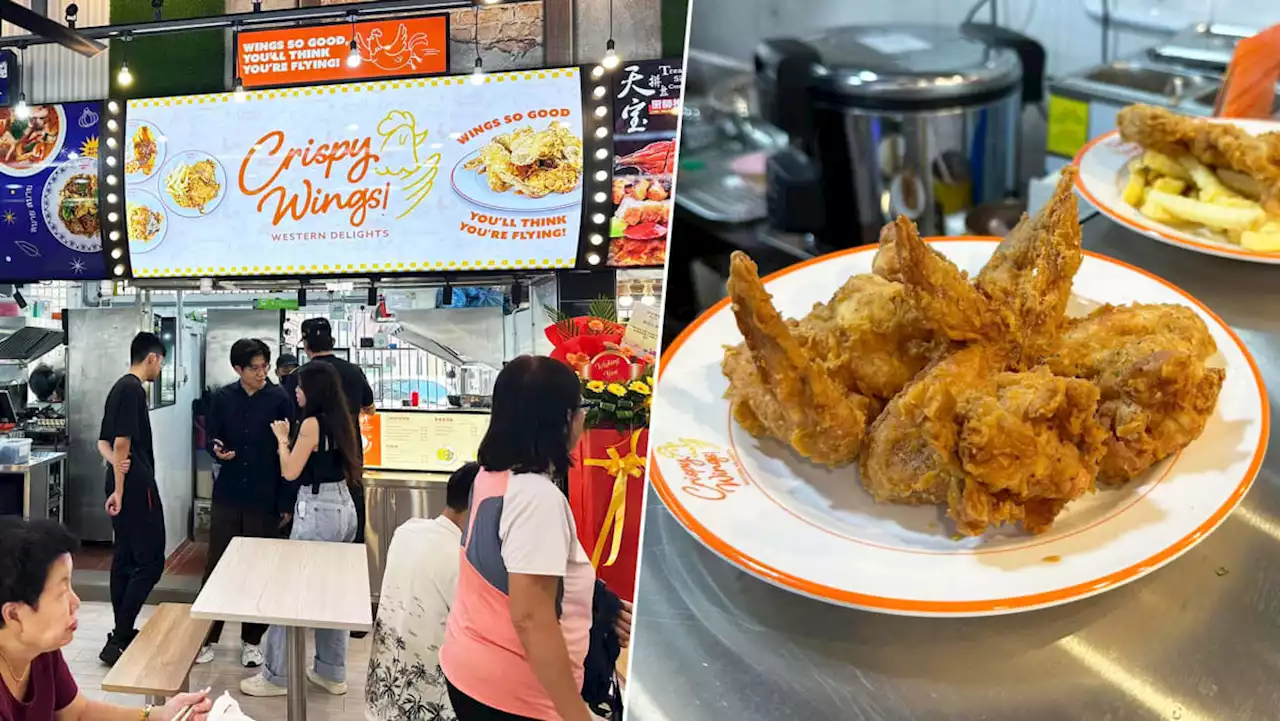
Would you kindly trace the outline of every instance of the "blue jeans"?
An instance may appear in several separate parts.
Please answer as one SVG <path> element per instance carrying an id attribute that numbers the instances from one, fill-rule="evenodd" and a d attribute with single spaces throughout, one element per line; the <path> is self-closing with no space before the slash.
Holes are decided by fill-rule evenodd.
<path id="1" fill-rule="evenodd" d="M 302 540 L 349 543 L 355 538 L 357 522 L 355 506 L 346 483 L 321 484 L 318 493 L 313 495 L 310 487 L 302 487 L 299 491 L 294 514 L 291 540 Z M 314 629 L 315 639 L 314 671 L 322 678 L 339 683 L 345 681 L 349 632 L 344 630 Z M 262 675 L 271 683 L 282 686 L 286 685 L 289 671 L 284 626 L 271 626 L 266 637 L 266 661 Z"/>

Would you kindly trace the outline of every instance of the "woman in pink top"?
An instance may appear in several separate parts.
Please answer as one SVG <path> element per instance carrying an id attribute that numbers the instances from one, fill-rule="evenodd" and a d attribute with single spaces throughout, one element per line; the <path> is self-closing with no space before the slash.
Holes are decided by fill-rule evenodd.
<path id="1" fill-rule="evenodd" d="M 594 718 L 581 696 L 583 665 L 588 648 L 595 575 L 590 560 L 577 538 L 570 506 L 561 485 L 570 465 L 570 452 L 583 432 L 584 415 L 578 377 L 567 365 L 547 357 L 522 356 L 507 364 L 496 380 L 489 428 L 479 448 L 478 460 L 482 468 L 473 486 L 468 523 L 463 532 L 458 586 L 439 659 L 458 721 L 529 719 L 541 721 L 588 721 Z"/>

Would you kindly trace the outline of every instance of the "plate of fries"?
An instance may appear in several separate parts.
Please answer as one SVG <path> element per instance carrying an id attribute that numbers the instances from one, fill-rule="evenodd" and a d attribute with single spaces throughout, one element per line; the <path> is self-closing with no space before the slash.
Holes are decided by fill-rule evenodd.
<path id="1" fill-rule="evenodd" d="M 1264 181 L 1232 168 L 1203 162 L 1213 154 L 1170 151 L 1171 143 L 1159 149 L 1125 141 L 1117 129 L 1092 140 L 1079 153 L 1074 161 L 1079 170 L 1075 186 L 1094 207 L 1115 221 L 1153 239 L 1202 253 L 1259 263 L 1280 264 L 1280 214 L 1274 213 L 1274 203 L 1267 203 L 1268 189 Z M 1280 122 L 1251 120 L 1186 118 L 1179 120 L 1204 133 L 1210 123 L 1229 123 L 1256 137 L 1280 131 Z"/>

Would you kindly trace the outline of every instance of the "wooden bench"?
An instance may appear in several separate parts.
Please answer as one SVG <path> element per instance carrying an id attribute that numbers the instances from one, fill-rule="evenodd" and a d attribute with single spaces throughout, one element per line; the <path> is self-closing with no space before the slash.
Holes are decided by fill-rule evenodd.
<path id="1" fill-rule="evenodd" d="M 189 675 L 211 626 L 212 621 L 192 619 L 190 615 L 191 605 L 166 603 L 160 605 L 103 680 L 101 686 L 104 691 L 147 696 L 147 703 L 160 706 L 173 696 L 189 690 Z"/>

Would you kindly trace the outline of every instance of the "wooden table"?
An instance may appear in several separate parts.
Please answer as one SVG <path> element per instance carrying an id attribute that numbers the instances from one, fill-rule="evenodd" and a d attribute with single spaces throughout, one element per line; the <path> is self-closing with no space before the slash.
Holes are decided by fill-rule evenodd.
<path id="1" fill-rule="evenodd" d="M 288 721 L 306 721 L 305 628 L 319 628 L 368 632 L 372 627 L 372 609 L 365 545 L 237 537 L 233 539 L 192 607 L 191 617 L 215 620 L 271 624 L 285 627 L 289 662 L 288 683 Z"/>

